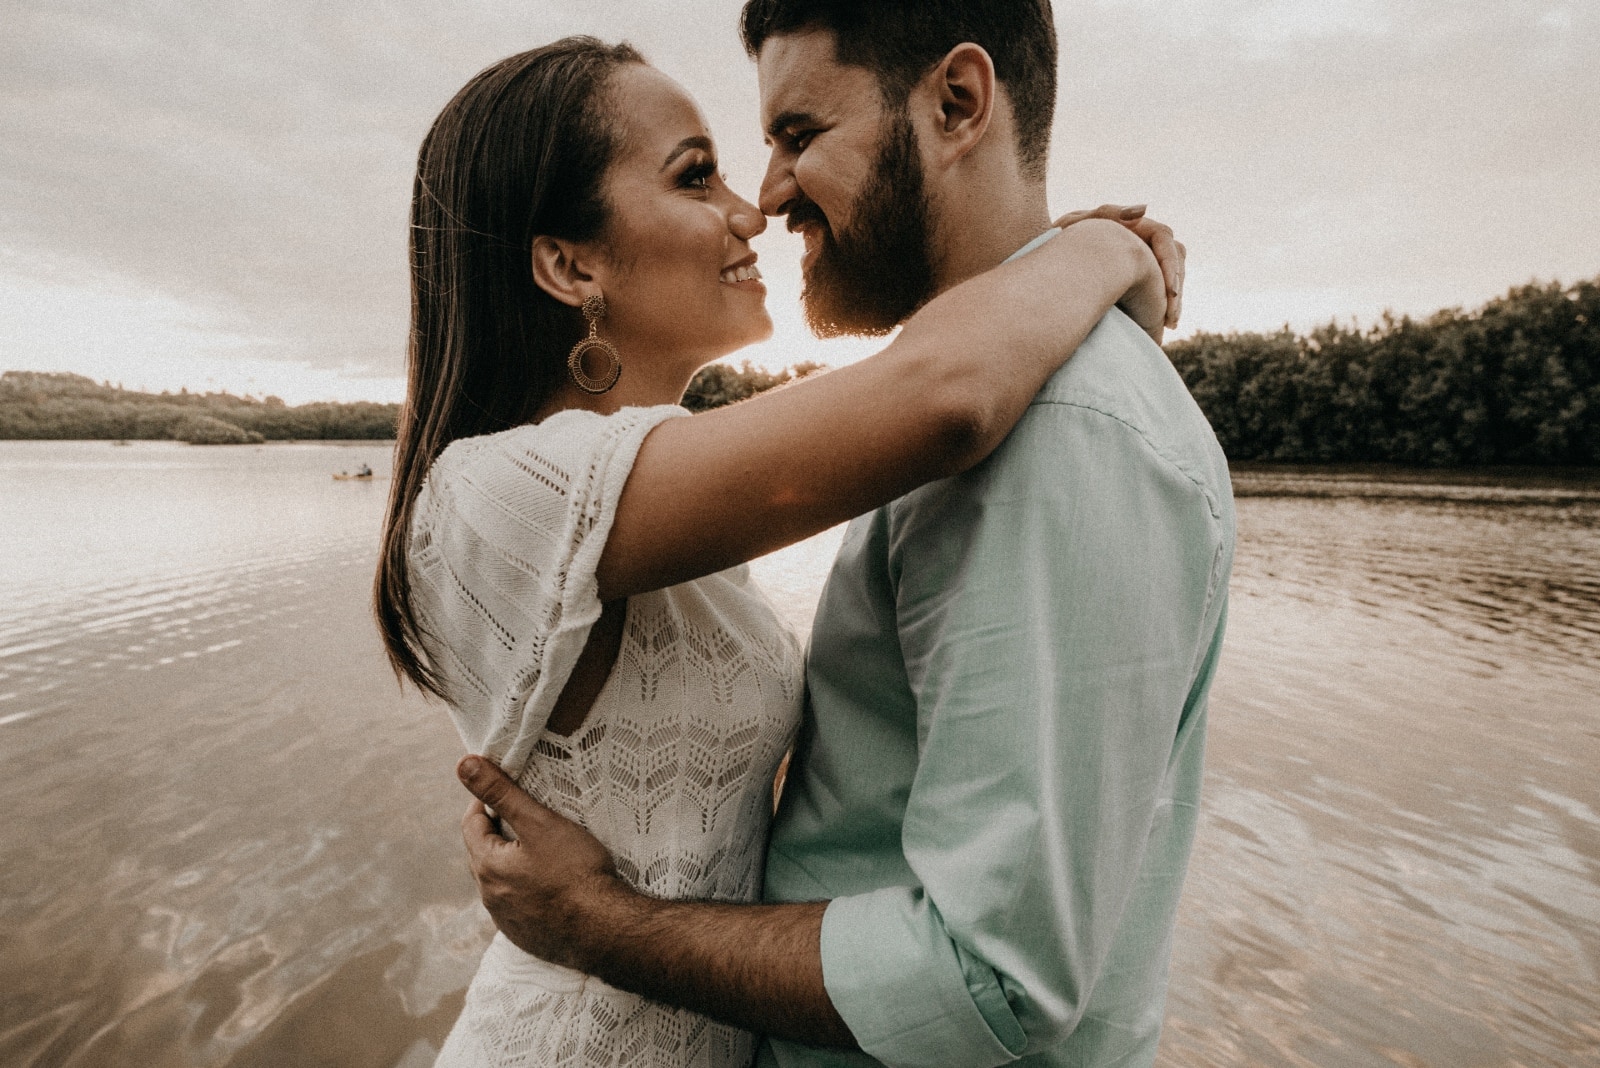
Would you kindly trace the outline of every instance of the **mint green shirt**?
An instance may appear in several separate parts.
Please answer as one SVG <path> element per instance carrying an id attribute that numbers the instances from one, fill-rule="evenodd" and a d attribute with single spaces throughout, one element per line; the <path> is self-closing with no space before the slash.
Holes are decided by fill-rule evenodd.
<path id="1" fill-rule="evenodd" d="M 1234 538 L 1232 495 L 1225 459 L 1208 425 L 1162 352 L 1121 311 L 1112 311 L 1041 392 L 1011 435 L 989 459 L 964 475 L 924 487 L 850 524 L 820 603 L 807 664 L 809 707 L 773 833 L 764 889 L 768 901 L 828 900 L 821 946 L 825 988 L 867 1055 L 823 1051 L 774 1040 L 764 1044 L 758 1063 L 792 1068 L 875 1064 L 923 1068 L 981 1068 L 994 1065 L 1150 1065 L 1159 1044 L 1175 910 L 1195 828 L 1209 688 L 1221 645 Z"/>

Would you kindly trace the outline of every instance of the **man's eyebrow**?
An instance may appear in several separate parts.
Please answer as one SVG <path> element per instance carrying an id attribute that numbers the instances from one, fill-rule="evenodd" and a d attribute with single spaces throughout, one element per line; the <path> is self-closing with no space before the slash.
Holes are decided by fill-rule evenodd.
<path id="1" fill-rule="evenodd" d="M 689 150 L 698 148 L 708 153 L 714 153 L 714 147 L 710 138 L 702 135 L 695 135 L 684 139 L 677 143 L 665 159 L 661 169 L 665 171 L 680 156 Z"/>
<path id="2" fill-rule="evenodd" d="M 817 125 L 817 118 L 811 113 L 799 111 L 788 111 L 778 115 L 767 125 L 765 133 L 769 139 L 779 137 L 783 131 L 790 128 Z"/>

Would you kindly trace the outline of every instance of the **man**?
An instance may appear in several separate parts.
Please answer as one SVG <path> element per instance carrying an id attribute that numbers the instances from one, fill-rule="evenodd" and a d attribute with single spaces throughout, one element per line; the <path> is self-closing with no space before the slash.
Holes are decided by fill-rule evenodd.
<path id="1" fill-rule="evenodd" d="M 1233 540 L 1232 500 L 1225 462 L 1208 427 L 1159 348 L 1114 310 L 1048 385 L 999 451 L 967 474 L 927 486 L 851 524 L 822 597 L 807 669 L 809 708 L 770 845 L 764 906 L 650 900 L 621 885 L 597 841 L 534 804 L 483 760 L 463 760 L 462 780 L 509 823 L 520 842 L 506 844 L 477 809 L 464 825 L 485 902 L 513 943 L 649 997 L 684 1005 L 768 1034 L 762 1064 L 939 1066 L 1151 1064 L 1159 1040 L 1174 912 L 1194 830 L 1208 689 L 1220 647 Z M 760 206 L 805 235 L 806 315 L 819 334 L 885 331 L 934 294 L 1049 237 L 1044 172 L 1054 94 L 1055 37 L 1045 0 L 750 1 L 743 11 L 743 37 L 759 68 L 763 119 L 773 151 Z"/>

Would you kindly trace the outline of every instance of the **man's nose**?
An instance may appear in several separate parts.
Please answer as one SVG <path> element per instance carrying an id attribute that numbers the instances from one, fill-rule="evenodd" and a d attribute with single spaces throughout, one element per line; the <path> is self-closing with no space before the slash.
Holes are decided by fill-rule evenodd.
<path id="1" fill-rule="evenodd" d="M 785 208 L 796 196 L 799 190 L 793 172 L 792 161 L 787 154 L 774 149 L 769 159 L 769 164 L 761 185 L 759 195 L 760 211 L 767 216 L 784 215 Z"/>

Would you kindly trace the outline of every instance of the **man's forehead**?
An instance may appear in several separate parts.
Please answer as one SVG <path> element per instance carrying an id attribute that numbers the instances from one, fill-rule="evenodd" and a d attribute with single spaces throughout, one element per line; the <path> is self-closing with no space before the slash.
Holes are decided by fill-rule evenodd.
<path id="1" fill-rule="evenodd" d="M 782 120 L 801 116 L 814 120 L 837 121 L 841 111 L 877 105 L 876 78 L 864 68 L 840 63 L 837 58 L 832 31 L 819 29 L 771 36 L 763 45 L 757 62 L 763 126 L 769 134 L 786 123 Z M 862 99 L 863 89 L 871 91 Z"/>

